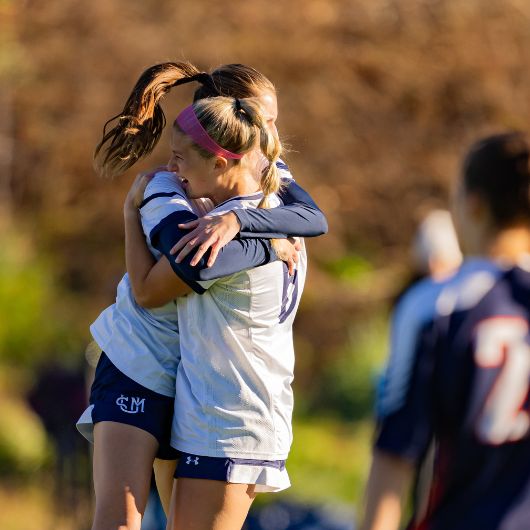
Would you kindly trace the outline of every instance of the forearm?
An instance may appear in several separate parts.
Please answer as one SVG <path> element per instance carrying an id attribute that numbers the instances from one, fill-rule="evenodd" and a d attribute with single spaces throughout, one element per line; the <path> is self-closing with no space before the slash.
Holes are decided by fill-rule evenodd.
<path id="1" fill-rule="evenodd" d="M 173 224 L 163 228 L 156 236 L 156 246 L 168 259 L 176 275 L 180 277 L 187 282 L 199 293 L 204 292 L 196 286 L 196 282 L 205 281 L 227 276 L 248 269 L 267 264 L 278 259 L 268 239 L 257 239 L 233 240 L 221 249 L 215 262 L 211 267 L 207 266 L 210 250 L 193 266 L 191 265 L 192 255 L 187 255 L 182 261 L 177 263 L 174 256 L 170 254 L 171 249 L 182 236 L 182 231 Z"/>
<path id="2" fill-rule="evenodd" d="M 209 268 L 205 264 L 197 271 L 198 275 L 201 280 L 210 280 L 234 274 L 249 269 L 265 265 L 279 259 L 272 245 L 272 240 L 261 239 L 233 240 L 221 249 L 215 263 Z M 204 262 L 207 262 L 208 255 L 205 255 Z"/>
<path id="3" fill-rule="evenodd" d="M 314 237 L 326 233 L 328 228 L 326 218 L 308 193 L 293 180 L 289 180 L 278 195 L 284 205 L 276 208 L 266 209 L 239 209 L 233 211 L 240 223 L 240 237 L 247 238 L 256 237 L 279 238 L 290 236 L 307 237 Z"/>
<path id="4" fill-rule="evenodd" d="M 125 206 L 124 211 L 125 241 L 125 254 L 126 266 L 135 299 L 141 305 L 144 300 L 146 285 L 146 279 L 152 267 L 155 265 L 156 261 L 146 245 L 137 208 Z"/>
<path id="5" fill-rule="evenodd" d="M 127 271 L 136 302 L 143 307 L 158 307 L 179 296 L 184 295 L 191 291 L 186 284 L 174 276 L 168 263 L 156 261 L 147 246 L 140 222 L 138 210 L 133 207 L 124 207 L 125 240 L 125 254 Z"/>
<path id="6" fill-rule="evenodd" d="M 414 472 L 414 465 L 407 460 L 375 450 L 365 495 L 365 505 L 363 521 L 360 530 L 398 530 L 402 516 L 402 509 L 405 499 L 411 488 Z"/>

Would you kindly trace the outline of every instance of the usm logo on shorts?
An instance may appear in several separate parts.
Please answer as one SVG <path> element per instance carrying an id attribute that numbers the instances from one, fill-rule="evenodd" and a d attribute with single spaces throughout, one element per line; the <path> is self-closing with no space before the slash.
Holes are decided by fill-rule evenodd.
<path id="1" fill-rule="evenodd" d="M 121 395 L 116 401 L 116 403 L 122 411 L 131 414 L 142 413 L 144 412 L 145 398 L 131 397 Z"/>

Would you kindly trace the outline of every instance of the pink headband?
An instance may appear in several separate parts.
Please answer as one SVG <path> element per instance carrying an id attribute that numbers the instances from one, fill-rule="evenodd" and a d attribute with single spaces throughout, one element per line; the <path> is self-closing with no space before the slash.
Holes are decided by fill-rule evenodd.
<path id="1" fill-rule="evenodd" d="M 230 159 L 241 159 L 244 155 L 231 152 L 221 147 L 210 137 L 197 118 L 192 104 L 183 110 L 177 117 L 175 121 L 183 132 L 191 138 L 195 143 L 209 152 L 222 157 Z"/>

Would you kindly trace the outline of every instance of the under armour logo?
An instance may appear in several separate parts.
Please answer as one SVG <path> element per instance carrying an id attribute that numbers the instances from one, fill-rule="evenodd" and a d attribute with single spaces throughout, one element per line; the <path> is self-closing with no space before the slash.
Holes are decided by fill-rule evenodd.
<path id="1" fill-rule="evenodd" d="M 116 401 L 116 403 L 120 408 L 124 412 L 134 414 L 141 412 L 142 414 L 144 411 L 145 398 L 140 399 L 136 397 L 130 397 L 131 400 L 129 404 L 129 397 L 121 395 Z"/>
<path id="2" fill-rule="evenodd" d="M 192 463 L 195 465 L 198 465 L 199 463 L 199 457 L 196 457 L 192 458 L 191 456 L 187 456 L 186 463 L 188 465 Z"/>

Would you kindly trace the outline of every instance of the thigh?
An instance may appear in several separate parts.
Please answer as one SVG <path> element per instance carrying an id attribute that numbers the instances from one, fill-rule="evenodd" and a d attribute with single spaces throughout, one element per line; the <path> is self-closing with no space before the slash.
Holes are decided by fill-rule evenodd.
<path id="1" fill-rule="evenodd" d="M 168 521 L 168 530 L 241 530 L 255 495 L 253 484 L 236 484 L 213 480 L 186 478 L 179 478 L 175 483 L 172 496 L 170 514 Z"/>
<path id="2" fill-rule="evenodd" d="M 93 530 L 104 530 L 124 527 L 130 530 L 139 530 L 149 491 L 153 464 L 159 445 L 155 437 L 147 432 L 134 426 L 106 421 L 96 423 L 94 430 L 94 455 L 93 466 L 96 507 Z"/>

